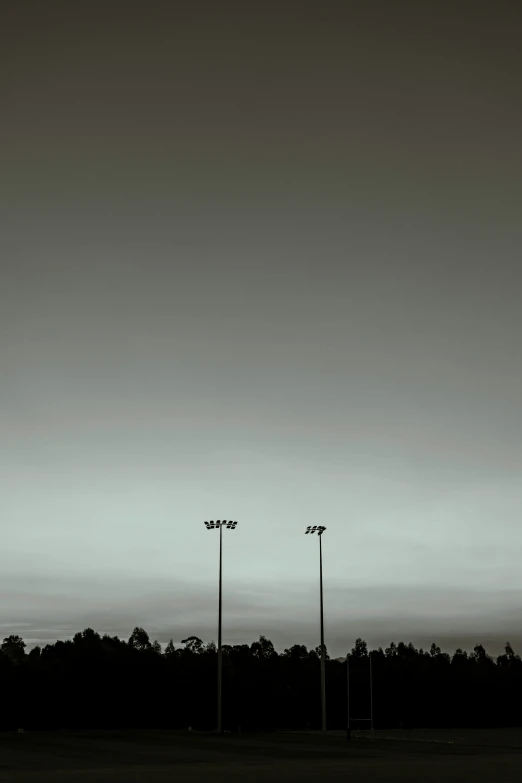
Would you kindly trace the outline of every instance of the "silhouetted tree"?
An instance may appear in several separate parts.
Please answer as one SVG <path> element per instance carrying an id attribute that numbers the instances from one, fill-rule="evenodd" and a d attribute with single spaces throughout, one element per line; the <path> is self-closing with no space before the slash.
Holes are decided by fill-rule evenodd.
<path id="1" fill-rule="evenodd" d="M 351 655 L 354 658 L 362 658 L 368 656 L 368 647 L 366 641 L 362 640 L 361 638 L 357 638 L 354 646 L 351 651 Z"/>
<path id="2" fill-rule="evenodd" d="M 182 640 L 182 643 L 186 645 L 185 651 L 194 654 L 202 654 L 204 647 L 202 640 L 198 637 L 194 636 L 191 636 L 186 639 Z"/>
<path id="3" fill-rule="evenodd" d="M 311 657 L 318 658 L 320 659 L 321 655 L 321 645 L 318 645 L 317 647 L 311 650 L 310 650 L 309 654 Z M 325 644 L 325 660 L 329 660 L 330 657 L 327 651 L 327 647 Z"/>
<path id="4" fill-rule="evenodd" d="M 290 648 L 285 649 L 283 655 L 289 658 L 296 660 L 305 660 L 308 656 L 308 651 L 305 645 L 295 645 Z"/>
<path id="5" fill-rule="evenodd" d="M 176 653 L 176 649 L 171 638 L 165 648 L 164 655 L 167 657 L 174 656 Z"/>
<path id="6" fill-rule="evenodd" d="M 136 627 L 127 641 L 86 628 L 71 639 L 33 648 L 27 656 L 21 636 L 6 637 L 0 647 L 0 692 L 2 696 L 0 728 L 15 728 L 21 724 L 28 728 L 174 728 L 187 727 L 210 729 L 215 726 L 216 688 L 216 650 L 214 642 L 206 644 L 196 636 L 187 637 L 178 651 L 170 639 L 162 655 L 160 642 L 151 643 L 145 629 Z M 522 696 L 522 661 L 509 643 L 495 661 L 479 643 L 469 655 L 459 647 L 451 657 L 434 643 L 427 652 L 401 641 L 371 651 L 375 728 L 412 727 L 520 725 Z M 278 654 L 270 640 L 262 636 L 251 644 L 223 645 L 223 716 L 225 728 L 259 729 L 320 727 L 319 647 L 310 650 L 297 643 Z M 369 647 L 364 640 L 358 637 L 350 655 L 351 717 L 369 716 Z M 346 663 L 326 658 L 328 727 L 343 728 L 346 724 Z"/>
<path id="7" fill-rule="evenodd" d="M 12 635 L 5 638 L 0 646 L 0 651 L 6 655 L 10 660 L 16 663 L 20 663 L 23 659 L 25 654 L 25 643 L 21 637 L 17 635 Z"/>
<path id="8" fill-rule="evenodd" d="M 265 659 L 273 657 L 275 653 L 274 647 L 271 641 L 266 638 L 265 636 L 261 635 L 258 641 L 253 643 L 250 648 L 252 653 L 255 657 Z"/>
<path id="9" fill-rule="evenodd" d="M 522 663 L 520 656 L 515 653 L 510 643 L 506 642 L 504 654 L 497 657 L 497 665 L 502 666 L 510 666 L 508 667 L 516 666 Z"/>
<path id="10" fill-rule="evenodd" d="M 143 628 L 139 627 L 135 627 L 129 639 L 128 644 L 136 650 L 142 651 L 150 648 L 151 644 L 147 632 Z"/>

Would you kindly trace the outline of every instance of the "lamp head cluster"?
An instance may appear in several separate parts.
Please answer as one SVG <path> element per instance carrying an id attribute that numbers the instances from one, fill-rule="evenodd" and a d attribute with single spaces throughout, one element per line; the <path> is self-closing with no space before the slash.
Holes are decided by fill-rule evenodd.
<path id="1" fill-rule="evenodd" d="M 312 526 L 308 526 L 305 531 L 305 534 L 311 534 L 316 533 L 320 536 L 326 530 L 326 526 L 321 526 L 316 525 Z"/>
<path id="2" fill-rule="evenodd" d="M 237 521 L 216 520 L 218 521 L 205 521 L 205 525 L 208 530 L 214 529 L 218 529 L 221 527 L 225 527 L 229 529 L 235 529 L 237 525 Z"/>

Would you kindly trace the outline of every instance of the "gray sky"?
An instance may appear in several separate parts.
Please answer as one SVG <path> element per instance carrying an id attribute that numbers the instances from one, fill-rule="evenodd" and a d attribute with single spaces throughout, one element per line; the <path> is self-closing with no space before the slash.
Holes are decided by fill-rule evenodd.
<path id="1" fill-rule="evenodd" d="M 331 654 L 342 655 L 358 635 L 383 646 L 393 639 L 470 648 L 479 641 L 497 654 L 507 639 L 522 647 L 522 526 L 522 314 L 521 15 L 517 3 L 450 2 L 294 3 L 18 3 L 3 10 L 1 58 L 0 515 L 0 634 L 20 633 L 30 644 L 69 635 L 87 626 L 127 637 L 137 623 L 162 640 L 194 634 L 216 639 L 218 534 L 206 532 L 202 520 L 226 516 L 240 521 L 236 532 L 225 531 L 224 642 L 249 642 L 263 633 L 277 644 L 318 644 L 318 543 L 302 535 L 306 524 L 324 523 L 326 641 Z"/>

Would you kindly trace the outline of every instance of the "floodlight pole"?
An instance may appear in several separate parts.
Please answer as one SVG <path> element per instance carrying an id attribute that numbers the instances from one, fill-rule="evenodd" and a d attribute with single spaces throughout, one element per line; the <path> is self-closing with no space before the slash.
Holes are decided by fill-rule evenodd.
<path id="1" fill-rule="evenodd" d="M 373 734 L 374 728 L 373 705 L 373 682 L 372 659 L 372 653 L 370 649 L 369 654 L 370 680 L 370 729 Z"/>
<path id="2" fill-rule="evenodd" d="M 218 662 L 217 685 L 217 733 L 221 733 L 222 729 L 222 535 L 223 529 L 221 524 L 219 530 L 219 597 L 218 620 Z"/>
<path id="3" fill-rule="evenodd" d="M 321 534 L 317 537 L 319 538 L 320 560 L 320 621 L 321 643 L 321 730 L 326 732 L 326 704 L 325 681 L 325 656 L 324 633 L 323 600 L 323 583 L 322 560 L 322 536 Z"/>
<path id="4" fill-rule="evenodd" d="M 320 646 L 321 650 L 321 730 L 326 732 L 326 700 L 325 677 L 325 657 L 326 659 L 324 640 L 324 624 L 323 601 L 323 580 L 322 557 L 322 535 L 326 529 L 326 527 L 319 525 L 310 526 L 305 529 L 305 534 L 312 534 L 317 533 L 319 540 L 320 577 L 320 634 L 321 642 Z"/>
<path id="5" fill-rule="evenodd" d="M 350 671 L 349 660 L 351 654 L 347 653 L 346 660 L 346 671 L 347 693 L 347 740 L 350 741 L 351 739 L 350 710 Z"/>
<path id="6" fill-rule="evenodd" d="M 232 530 L 236 529 L 237 523 L 236 521 L 217 520 L 217 521 L 204 522 L 207 530 L 213 530 L 219 528 L 219 590 L 218 613 L 218 639 L 217 660 L 218 664 L 217 679 L 217 725 L 216 729 L 217 733 L 221 733 L 222 729 L 222 564 L 223 542 L 222 534 L 224 526 Z"/>

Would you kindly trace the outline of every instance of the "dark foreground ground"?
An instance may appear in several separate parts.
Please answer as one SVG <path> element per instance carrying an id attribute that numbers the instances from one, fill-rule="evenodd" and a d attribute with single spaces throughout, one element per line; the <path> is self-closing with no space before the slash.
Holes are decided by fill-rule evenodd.
<path id="1" fill-rule="evenodd" d="M 22 783 L 138 783 L 201 783 L 290 781 L 300 783 L 312 781 L 358 783 L 389 781 L 424 783 L 449 783 L 467 781 L 475 783 L 520 783 L 522 779 L 522 730 L 510 730 L 505 732 L 457 732 L 413 734 L 403 741 L 393 737 L 385 740 L 379 732 L 372 738 L 358 736 L 348 744 L 343 733 L 283 733 L 259 735 L 223 735 L 151 731 L 122 732 L 106 731 L 38 733 L 0 733 L 0 782 Z"/>

